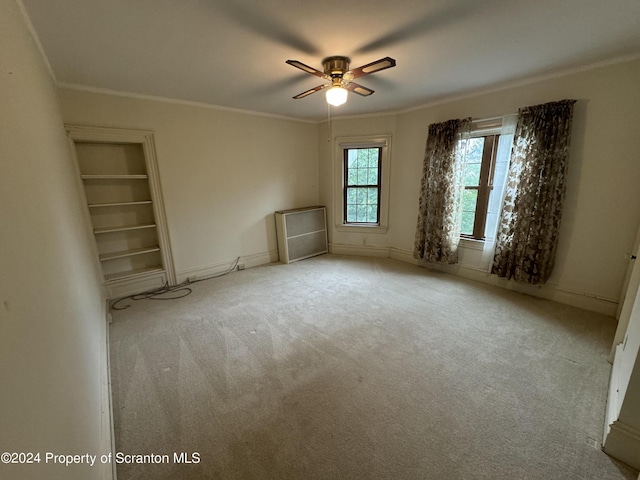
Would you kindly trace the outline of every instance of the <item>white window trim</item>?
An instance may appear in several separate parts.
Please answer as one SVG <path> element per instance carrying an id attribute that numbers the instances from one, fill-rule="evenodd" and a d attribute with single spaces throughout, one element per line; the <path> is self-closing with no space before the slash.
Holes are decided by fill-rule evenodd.
<path id="1" fill-rule="evenodd" d="M 469 135 L 469 138 L 474 138 L 483 137 L 491 135 L 500 135 L 502 130 L 500 127 L 496 127 L 498 128 L 488 128 L 472 130 Z"/>
<path id="2" fill-rule="evenodd" d="M 334 159 L 333 163 L 334 173 L 334 209 L 335 229 L 342 232 L 361 233 L 386 233 L 388 229 L 389 191 L 390 185 L 390 160 L 391 138 L 390 133 L 381 135 L 336 137 L 334 144 Z M 357 148 L 359 147 L 382 147 L 381 158 L 382 169 L 381 174 L 380 201 L 380 216 L 378 225 L 350 224 L 344 223 L 343 213 L 344 209 L 344 197 L 343 193 L 344 183 L 343 150 L 349 148 Z"/>

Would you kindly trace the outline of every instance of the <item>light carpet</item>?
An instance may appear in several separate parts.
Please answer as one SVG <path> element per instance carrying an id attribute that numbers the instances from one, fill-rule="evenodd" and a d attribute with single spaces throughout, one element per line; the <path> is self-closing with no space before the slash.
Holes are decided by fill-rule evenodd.
<path id="1" fill-rule="evenodd" d="M 638 472 L 614 461 L 600 450 L 610 367 L 606 359 L 616 329 L 613 318 L 387 259 L 325 255 L 288 265 L 270 264 L 194 284 L 192 295 L 173 301 L 135 300 L 127 310 L 114 312 L 110 333 L 110 346 L 116 450 L 124 453 L 169 455 L 169 464 L 119 464 L 118 480 L 149 479 L 506 479 L 635 479 Z M 199 463 L 174 463 L 173 452 L 199 453 Z"/>

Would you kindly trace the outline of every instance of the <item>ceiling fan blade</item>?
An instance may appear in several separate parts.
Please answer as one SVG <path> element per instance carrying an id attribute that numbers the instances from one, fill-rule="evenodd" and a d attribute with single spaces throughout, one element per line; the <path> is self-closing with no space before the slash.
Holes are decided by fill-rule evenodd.
<path id="1" fill-rule="evenodd" d="M 357 94 L 363 96 L 368 96 L 374 93 L 374 90 L 368 89 L 370 88 L 365 87 L 353 82 L 350 82 L 345 88 L 348 90 L 352 91 Z"/>
<path id="2" fill-rule="evenodd" d="M 356 78 L 373 73 L 389 68 L 396 66 L 396 62 L 394 58 L 386 57 L 376 61 L 352 70 L 346 73 L 353 75 L 353 78 Z"/>
<path id="3" fill-rule="evenodd" d="M 286 63 L 297 68 L 302 70 L 306 72 L 317 76 L 321 78 L 326 78 L 325 74 L 316 69 L 296 60 L 287 60 Z"/>
<path id="4" fill-rule="evenodd" d="M 327 87 L 329 85 L 320 85 L 316 87 L 301 93 L 291 98 L 296 99 L 300 99 L 312 94 L 323 89 Z"/>

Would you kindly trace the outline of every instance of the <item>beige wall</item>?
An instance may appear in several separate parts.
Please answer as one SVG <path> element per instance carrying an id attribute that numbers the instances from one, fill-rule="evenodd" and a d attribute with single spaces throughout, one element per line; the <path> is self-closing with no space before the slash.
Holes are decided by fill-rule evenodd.
<path id="1" fill-rule="evenodd" d="M 405 113 L 344 119 L 334 117 L 332 123 L 317 125 L 198 106 L 64 89 L 60 90 L 64 121 L 71 123 L 151 130 L 155 133 L 159 167 L 175 264 L 179 280 L 196 271 L 229 262 L 241 255 L 262 263 L 275 258 L 276 242 L 272 211 L 322 202 L 328 206 L 332 251 L 347 253 L 380 254 L 411 261 L 426 130 L 429 123 L 467 116 L 482 118 L 516 112 L 519 107 L 566 98 L 577 98 L 565 208 L 556 267 L 548 285 L 528 292 L 560 301 L 614 314 L 628 261 L 624 257 L 630 251 L 640 219 L 636 206 L 640 201 L 640 165 L 636 152 L 640 151 L 640 138 L 634 131 L 640 120 L 640 60 L 596 68 L 431 106 Z M 392 134 L 389 216 L 389 230 L 385 233 L 347 233 L 334 230 L 333 201 L 335 179 L 331 162 L 335 137 Z M 513 284 L 476 271 L 464 253 L 456 273 L 513 288 Z"/>
<path id="2" fill-rule="evenodd" d="M 44 452 L 101 454 L 110 451 L 106 373 L 106 323 L 98 270 L 80 203 L 75 171 L 69 153 L 53 83 L 14 0 L 0 0 L 0 161 L 2 168 L 0 179 L 0 391 L 0 452 L 41 452 L 42 462 L 36 465 L 0 465 L 0 479 L 104 479 L 110 476 L 110 465 L 64 467 L 44 464 Z"/>
<path id="3" fill-rule="evenodd" d="M 300 122 L 191 105 L 62 89 L 60 93 L 63 116 L 65 123 L 149 130 L 154 132 L 158 163 L 176 272 L 179 280 L 195 271 L 234 260 L 237 256 L 254 258 L 256 264 L 276 259 L 277 246 L 273 211 L 317 204 L 319 199 L 316 125 Z"/>
<path id="4" fill-rule="evenodd" d="M 340 249 L 343 244 L 357 246 L 366 254 L 366 245 L 389 247 L 390 255 L 410 261 L 415 231 L 419 187 L 427 128 L 430 123 L 463 117 L 485 118 L 516 112 L 519 107 L 568 98 L 576 99 L 572 145 L 570 155 L 566 202 L 563 217 L 556 268 L 547 286 L 530 292 L 561 301 L 613 313 L 620 294 L 627 263 L 624 255 L 631 251 L 640 220 L 640 157 L 640 137 L 637 133 L 640 121 L 640 61 L 636 60 L 584 71 L 455 101 L 451 101 L 405 113 L 386 116 L 333 120 L 330 135 L 326 124 L 321 125 L 319 138 L 349 135 L 357 132 L 394 134 L 391 158 L 391 189 L 389 231 L 384 235 L 377 235 L 365 240 L 365 234 L 346 235 L 333 231 L 332 240 Z M 321 190 L 323 201 L 331 201 L 328 183 L 332 181 L 329 166 L 331 162 L 330 149 L 320 147 Z M 457 269 L 457 273 L 482 280 L 497 281 L 463 267 Z"/>

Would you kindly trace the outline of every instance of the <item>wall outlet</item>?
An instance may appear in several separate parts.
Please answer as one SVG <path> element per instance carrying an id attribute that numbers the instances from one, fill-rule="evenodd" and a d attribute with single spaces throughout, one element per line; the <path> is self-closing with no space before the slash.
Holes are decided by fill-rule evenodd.
<path id="1" fill-rule="evenodd" d="M 240 263 L 237 265 L 237 269 L 239 270 L 243 270 L 245 269 L 245 265 L 244 263 Z"/>

